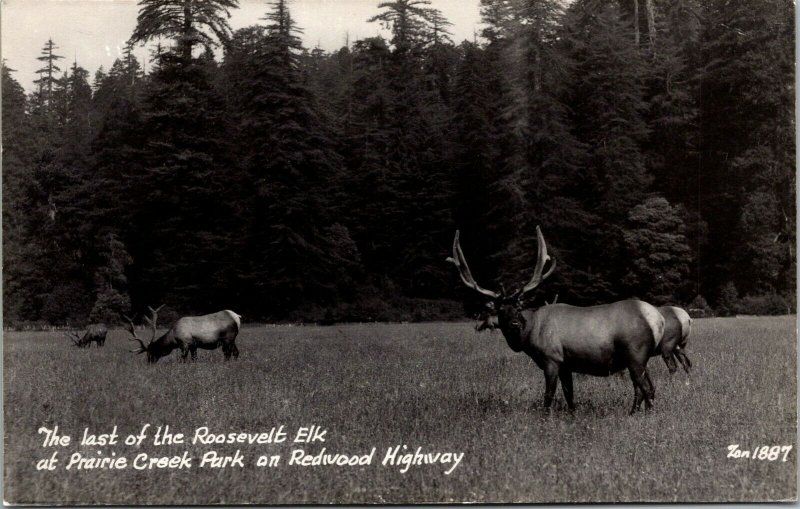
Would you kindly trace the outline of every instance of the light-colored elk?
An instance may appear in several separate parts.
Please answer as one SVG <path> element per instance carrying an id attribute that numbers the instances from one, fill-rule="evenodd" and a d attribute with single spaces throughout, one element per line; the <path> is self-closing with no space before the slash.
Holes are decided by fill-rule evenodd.
<path id="1" fill-rule="evenodd" d="M 657 309 L 665 319 L 665 331 L 662 339 L 658 346 L 656 353 L 661 355 L 668 368 L 670 374 L 674 374 L 677 369 L 676 359 L 680 362 L 686 373 L 689 374 L 691 370 L 692 364 L 684 351 L 687 344 L 689 335 L 691 331 L 692 320 L 687 312 L 681 308 L 673 306 L 662 306 Z"/>
<path id="2" fill-rule="evenodd" d="M 455 236 L 453 247 L 453 257 L 447 260 L 455 264 L 465 285 L 487 298 L 497 311 L 498 324 L 510 348 L 516 352 L 526 352 L 544 372 L 546 385 L 543 406 L 550 407 L 560 378 L 565 399 L 570 409 L 574 409 L 572 372 L 604 376 L 628 368 L 635 394 L 631 413 L 635 412 L 644 400 L 645 408 L 651 408 L 655 390 L 646 369 L 647 363 L 664 334 L 664 319 L 652 305 L 636 300 L 626 300 L 604 305 L 581 307 L 553 303 L 536 309 L 523 307 L 522 300 L 525 295 L 539 286 L 555 270 L 555 260 L 549 257 L 541 230 L 537 225 L 538 251 L 537 261 L 532 278 L 521 289 L 508 294 L 484 289 L 475 282 L 460 246 L 458 230 Z M 549 260 L 549 270 L 543 271 Z"/>
<path id="3" fill-rule="evenodd" d="M 108 330 L 105 324 L 101 323 L 89 325 L 85 333 L 81 336 L 73 332 L 66 332 L 65 335 L 72 340 L 73 344 L 79 348 L 90 347 L 94 341 L 98 347 L 103 347 L 107 336 Z"/>
<path id="4" fill-rule="evenodd" d="M 138 336 L 132 319 L 126 316 L 129 332 L 133 335 L 130 339 L 139 342 L 140 348 L 131 352 L 136 353 L 146 353 L 148 362 L 152 363 L 157 362 L 159 358 L 169 355 L 172 351 L 179 348 L 182 352 L 182 360 L 186 360 L 190 352 L 192 360 L 196 360 L 198 348 L 211 350 L 221 347 L 226 360 L 232 357 L 238 358 L 239 352 L 234 342 L 241 327 L 241 316 L 229 310 L 225 310 L 201 316 L 193 316 L 183 317 L 176 321 L 165 334 L 156 339 L 157 313 L 163 306 L 154 309 L 148 306 L 151 316 L 145 318 L 152 328 L 152 335 L 147 345 Z"/>

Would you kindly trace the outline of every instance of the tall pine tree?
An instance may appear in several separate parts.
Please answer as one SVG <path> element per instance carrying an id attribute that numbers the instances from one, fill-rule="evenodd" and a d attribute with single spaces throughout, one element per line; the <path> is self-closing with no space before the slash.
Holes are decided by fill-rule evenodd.
<path id="1" fill-rule="evenodd" d="M 700 181 L 702 213 L 709 223 L 710 237 L 709 248 L 704 257 L 704 283 L 712 295 L 721 291 L 730 276 L 741 294 L 760 295 L 774 293 L 783 294 L 788 301 L 794 301 L 795 257 L 791 247 L 796 221 L 793 211 L 795 202 L 794 95 L 794 47 L 792 43 L 792 3 L 785 0 L 731 2 L 714 1 L 707 5 L 703 38 L 701 96 L 702 172 Z"/>
<path id="2" fill-rule="evenodd" d="M 257 316 L 284 318 L 297 309 L 308 305 L 331 305 L 348 296 L 347 288 L 352 286 L 351 278 L 359 264 L 357 252 L 346 227 L 337 223 L 330 212 L 337 204 L 331 199 L 336 183 L 340 180 L 341 160 L 336 152 L 328 120 L 321 114 L 301 64 L 302 46 L 285 0 L 276 0 L 265 18 L 268 26 L 246 28 L 236 33 L 226 58 L 225 68 L 231 92 L 234 115 L 239 120 L 238 144 L 246 148 L 243 159 L 249 188 L 246 255 L 250 262 L 244 280 L 249 293 L 258 305 L 253 311 Z"/>

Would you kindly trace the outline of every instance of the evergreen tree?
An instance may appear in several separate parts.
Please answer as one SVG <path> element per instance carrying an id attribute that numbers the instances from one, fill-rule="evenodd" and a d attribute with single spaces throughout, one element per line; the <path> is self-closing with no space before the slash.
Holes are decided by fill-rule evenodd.
<path id="1" fill-rule="evenodd" d="M 650 133 L 643 149 L 647 164 L 654 178 L 653 188 L 682 211 L 688 234 L 693 234 L 691 259 L 699 261 L 700 250 L 705 248 L 702 219 L 698 210 L 698 198 L 700 158 L 699 113 L 699 83 L 697 76 L 700 28 L 693 0 L 671 0 L 659 3 L 654 16 L 658 37 L 639 47 L 646 65 L 646 84 L 645 99 L 650 106 L 645 115 Z M 699 292 L 700 273 L 698 264 L 694 262 L 690 278 L 694 292 Z"/>
<path id="2" fill-rule="evenodd" d="M 655 17 L 660 35 L 652 46 L 655 52 L 644 55 L 647 62 L 645 98 L 649 105 L 646 117 L 650 133 L 645 149 L 646 159 L 654 177 L 654 186 L 672 203 L 681 203 L 693 210 L 697 209 L 696 196 L 698 184 L 699 146 L 699 133 L 698 110 L 699 96 L 698 81 L 692 78 L 697 75 L 697 61 L 699 30 L 695 16 L 685 10 L 684 2 L 673 1 L 661 3 Z"/>
<path id="3" fill-rule="evenodd" d="M 39 246 L 32 241 L 34 237 L 29 229 L 29 217 L 33 211 L 31 204 L 27 199 L 31 183 L 30 168 L 34 164 L 35 148 L 35 132 L 26 113 L 26 100 L 24 90 L 11 74 L 13 70 L 2 63 L 2 94 L 3 198 L 3 286 L 4 290 L 3 309 L 4 321 L 12 324 L 20 321 L 37 319 L 40 307 L 38 296 L 46 284 L 39 256 Z"/>
<path id="4" fill-rule="evenodd" d="M 328 194 L 340 179 L 341 161 L 335 150 L 327 120 L 320 112 L 301 65 L 303 50 L 285 0 L 276 0 L 266 17 L 267 27 L 252 27 L 236 32 L 226 59 L 225 69 L 231 89 L 237 95 L 233 101 L 234 115 L 239 121 L 239 145 L 247 148 L 243 158 L 247 181 L 253 192 L 248 201 L 249 216 L 246 252 L 250 262 L 245 282 L 259 306 L 252 311 L 260 316 L 283 317 L 301 306 L 312 304 L 329 305 L 346 296 L 353 273 L 359 266 L 358 256 L 346 227 L 335 223 L 334 217 L 325 211 L 334 204 Z"/>
<path id="5" fill-rule="evenodd" d="M 416 50 L 435 40 L 442 33 L 442 29 L 449 24 L 442 16 L 440 12 L 427 6 L 431 5 L 431 0 L 395 0 L 381 3 L 377 6 L 382 12 L 370 18 L 368 22 L 380 22 L 385 28 L 390 29 L 393 35 L 391 42 L 399 54 L 411 50 Z M 436 28 L 432 32 L 431 28 Z"/>
<path id="6" fill-rule="evenodd" d="M 623 219 L 632 207 L 642 202 L 651 178 L 646 169 L 641 147 L 649 132 L 642 116 L 648 108 L 644 100 L 644 65 L 630 38 L 629 32 L 617 8 L 612 5 L 598 6 L 589 1 L 573 4 L 573 52 L 578 61 L 574 108 L 579 112 L 579 135 L 591 147 L 590 164 L 596 175 L 598 189 L 596 206 L 602 206 L 604 219 Z"/>
<path id="7" fill-rule="evenodd" d="M 494 217 L 491 213 L 492 202 L 489 190 L 496 177 L 494 161 L 500 156 L 493 136 L 494 106 L 497 101 L 496 90 L 490 86 L 494 62 L 487 56 L 487 51 L 472 43 L 464 42 L 459 48 L 462 54 L 455 76 L 453 94 L 453 104 L 452 131 L 455 143 L 454 166 L 455 193 L 453 207 L 454 221 L 462 233 L 462 237 L 471 258 L 471 267 L 478 280 L 491 281 L 496 274 L 486 262 L 497 250 L 499 242 L 492 237 Z"/>
<path id="8" fill-rule="evenodd" d="M 585 270 L 597 287 L 610 289 L 609 282 L 619 281 L 628 270 L 628 261 L 623 253 L 622 236 L 622 224 L 633 207 L 644 202 L 652 178 L 646 166 L 643 147 L 649 133 L 644 117 L 648 104 L 644 101 L 645 85 L 645 66 L 633 41 L 630 25 L 625 23 L 618 8 L 613 4 L 587 0 L 574 3 L 570 8 L 566 25 L 571 53 L 576 62 L 576 82 L 571 94 L 570 101 L 576 113 L 577 136 L 589 147 L 587 181 L 592 192 L 587 197 L 586 204 L 600 219 L 590 244 L 601 247 L 604 256 L 595 258 L 596 265 Z M 598 297 L 608 300 L 623 289 L 619 287 L 610 293 L 602 292 Z"/>
<path id="9" fill-rule="evenodd" d="M 134 104 L 140 102 L 142 89 L 144 84 L 144 73 L 141 65 L 133 53 L 133 46 L 129 44 L 125 47 L 123 58 L 115 60 L 111 68 L 107 74 L 100 69 L 95 77 L 93 101 L 97 127 L 98 131 L 104 118 L 111 114 L 110 110 L 124 103 Z"/>
<path id="10" fill-rule="evenodd" d="M 127 278 L 124 271 L 133 261 L 125 246 L 112 231 L 97 237 L 96 242 L 100 259 L 99 266 L 94 275 L 94 280 L 96 291 L 96 299 L 89 316 L 90 321 L 95 322 L 118 323 L 124 314 L 129 312 L 131 305 L 130 299 L 127 293 Z"/>
<path id="11" fill-rule="evenodd" d="M 53 323 L 83 320 L 91 305 L 86 291 L 90 286 L 91 237 L 86 235 L 95 227 L 85 219 L 84 213 L 87 208 L 85 189 L 90 188 L 87 162 L 92 134 L 90 127 L 90 110 L 91 90 L 87 81 L 88 73 L 76 64 L 55 83 L 44 108 L 35 106 L 31 112 L 36 134 L 33 138 L 34 153 L 27 168 L 28 178 L 23 189 L 27 212 L 24 218 L 26 236 L 21 239 L 31 261 L 37 265 L 37 302 L 34 306 L 40 318 Z M 38 97 L 34 96 L 33 103 L 40 105 Z"/>
<path id="12" fill-rule="evenodd" d="M 140 9 L 138 14 L 136 27 L 130 39 L 130 43 L 142 43 L 159 38 L 175 39 L 177 46 L 177 52 L 185 65 L 192 61 L 192 52 L 195 46 L 200 44 L 208 48 L 216 46 L 218 41 L 225 43 L 229 37 L 230 29 L 227 19 L 230 18 L 230 11 L 238 7 L 238 0 L 139 0 Z"/>
<path id="13" fill-rule="evenodd" d="M 389 125 L 393 95 L 389 87 L 387 71 L 391 56 L 387 42 L 381 38 L 372 38 L 356 42 L 349 58 L 351 62 L 350 81 L 347 97 L 342 101 L 347 120 L 343 126 L 344 148 L 347 166 L 346 187 L 349 191 L 343 213 L 362 254 L 362 259 L 368 271 L 377 274 L 386 275 L 390 257 L 394 254 L 396 223 L 399 219 L 400 204 L 394 191 L 393 178 L 398 172 L 398 162 L 389 156 L 392 135 Z"/>
<path id="14" fill-rule="evenodd" d="M 794 47 L 792 43 L 792 3 L 784 0 L 740 2 L 735 4 L 718 1 L 708 3 L 702 41 L 701 128 L 703 146 L 699 201 L 702 215 L 709 223 L 709 249 L 703 260 L 703 281 L 712 297 L 733 275 L 736 288 L 744 295 L 778 292 L 794 299 L 794 257 L 786 245 L 776 241 L 786 232 L 795 232 L 795 215 L 790 213 L 795 204 L 794 97 Z"/>
<path id="15" fill-rule="evenodd" d="M 151 76 L 142 104 L 140 132 L 135 139 L 142 139 L 141 151 L 129 154 L 139 156 L 140 160 L 122 172 L 124 194 L 137 200 L 124 240 L 138 264 L 131 269 L 137 274 L 130 288 L 135 307 L 158 301 L 169 302 L 178 309 L 210 309 L 232 305 L 237 297 L 230 295 L 236 258 L 238 236 L 234 197 L 239 193 L 236 169 L 231 160 L 222 98 L 212 87 L 206 64 L 194 58 L 187 66 L 182 55 L 167 51 L 161 55 L 158 67 Z M 131 110 L 132 120 L 140 113 Z"/>
<path id="16" fill-rule="evenodd" d="M 387 201 L 385 214 L 391 214 L 390 224 L 375 234 L 382 251 L 374 251 L 374 266 L 396 283 L 408 295 L 431 297 L 442 295 L 450 272 L 441 262 L 440 246 L 447 243 L 452 231 L 450 208 L 453 192 L 453 185 L 448 167 L 453 151 L 446 132 L 450 123 L 440 87 L 433 86 L 437 81 L 426 61 L 426 51 L 434 40 L 434 23 L 441 28 L 444 24 L 439 12 L 429 7 L 426 0 L 412 1 L 403 0 L 395 2 L 384 2 L 378 6 L 385 11 L 370 19 L 383 23 L 391 29 L 393 49 L 379 69 L 385 82 L 383 100 L 378 105 L 385 122 L 370 125 L 374 129 L 361 133 L 377 141 L 380 160 L 371 159 L 372 166 L 363 176 L 376 182 L 373 188 L 384 188 L 392 198 Z M 372 232 L 365 232 L 364 240 L 372 239 Z"/>
<path id="17" fill-rule="evenodd" d="M 39 111 L 44 118 L 47 118 L 51 105 L 54 90 L 58 79 L 57 75 L 61 70 L 56 61 L 65 58 L 55 53 L 58 48 L 55 44 L 52 39 L 48 39 L 41 51 L 41 55 L 36 59 L 43 63 L 43 66 L 35 72 L 40 76 L 34 83 L 37 87 L 34 97 L 34 111 Z"/>
<path id="18" fill-rule="evenodd" d="M 575 277 L 573 273 L 584 264 L 585 232 L 594 220 L 581 201 L 586 190 L 586 177 L 583 172 L 586 162 L 586 148 L 574 135 L 568 108 L 564 102 L 566 88 L 571 80 L 574 63 L 560 43 L 559 27 L 563 13 L 559 2 L 533 0 L 512 3 L 509 17 L 499 19 L 500 25 L 493 29 L 500 64 L 499 73 L 504 78 L 501 84 L 500 110 L 501 118 L 497 133 L 502 152 L 499 156 L 499 173 L 493 189 L 493 216 L 498 218 L 493 224 L 501 248 L 495 257 L 503 266 L 500 278 L 515 286 L 532 268 L 532 253 L 536 253 L 535 225 L 541 225 L 547 232 L 548 243 L 558 251 L 561 263 L 558 276 L 568 283 Z M 485 3 L 483 9 L 493 15 L 499 10 Z M 565 295 L 573 296 L 568 291 L 577 285 L 567 283 Z"/>
<path id="19" fill-rule="evenodd" d="M 64 157 L 71 160 L 88 155 L 90 144 L 96 134 L 95 127 L 92 123 L 92 89 L 88 82 L 89 72 L 74 62 L 70 71 L 64 78 L 61 85 L 65 100 L 61 106 L 59 124 L 62 130 L 62 135 L 65 140 L 69 140 L 68 150 L 73 152 L 70 154 L 64 154 Z"/>
<path id="20" fill-rule="evenodd" d="M 142 106 L 145 82 L 139 62 L 132 54 L 129 46 L 123 59 L 116 59 L 108 74 L 100 78 L 93 97 L 93 120 L 97 133 L 92 146 L 92 158 L 90 164 L 92 169 L 90 206 L 87 210 L 87 220 L 96 226 L 99 231 L 111 231 L 119 234 L 124 230 L 119 226 L 131 223 L 134 212 L 139 208 L 140 200 L 133 176 L 142 174 L 146 137 L 143 129 Z"/>
<path id="21" fill-rule="evenodd" d="M 105 179 L 118 180 L 123 195 L 136 199 L 137 203 L 125 215 L 131 219 L 121 238 L 137 262 L 131 269 L 130 293 L 136 308 L 157 301 L 169 302 L 179 309 L 208 309 L 234 306 L 240 297 L 231 295 L 238 235 L 235 202 L 225 197 L 238 195 L 236 168 L 231 162 L 223 100 L 213 86 L 213 65 L 209 65 L 208 56 L 195 57 L 192 50 L 200 44 L 207 49 L 228 40 L 230 10 L 238 5 L 235 0 L 213 0 L 198 2 L 187 0 L 141 0 L 137 23 L 129 45 L 163 37 L 175 40 L 174 49 L 156 48 L 153 69 L 139 108 L 136 93 L 138 67 L 129 50 L 114 81 L 125 86 L 129 100 L 119 108 L 121 122 L 105 130 L 105 142 L 124 145 L 126 158 L 133 162 L 117 176 L 105 171 Z M 110 162 L 104 155 L 97 163 L 109 169 Z M 124 134 L 130 126 L 134 132 Z"/>
<path id="22" fill-rule="evenodd" d="M 652 197 L 631 209 L 623 236 L 630 269 L 622 281 L 630 295 L 638 296 L 658 305 L 678 302 L 681 294 L 686 295 L 687 279 L 690 261 L 690 250 L 687 244 L 684 225 L 676 211 L 663 197 Z"/>

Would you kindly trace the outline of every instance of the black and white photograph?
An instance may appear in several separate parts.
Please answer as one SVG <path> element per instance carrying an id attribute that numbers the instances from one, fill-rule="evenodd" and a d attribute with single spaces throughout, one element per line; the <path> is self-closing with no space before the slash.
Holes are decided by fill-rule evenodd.
<path id="1" fill-rule="evenodd" d="M 3 500 L 7 505 L 90 506 L 682 503 L 797 502 L 797 268 L 795 86 L 795 5 L 784 0 L 0 0 L 2 63 L 2 212 Z"/>

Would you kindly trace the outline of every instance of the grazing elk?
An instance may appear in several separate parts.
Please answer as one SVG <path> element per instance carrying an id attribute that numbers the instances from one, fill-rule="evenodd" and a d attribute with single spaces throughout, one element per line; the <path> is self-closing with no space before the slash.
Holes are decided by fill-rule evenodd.
<path id="1" fill-rule="evenodd" d="M 646 370 L 647 363 L 664 333 L 664 319 L 652 305 L 636 300 L 627 300 L 604 305 L 581 307 L 553 303 L 536 309 L 523 307 L 522 300 L 526 294 L 540 285 L 555 270 L 555 259 L 551 261 L 549 271 L 544 272 L 545 265 L 550 260 L 541 230 L 537 225 L 538 255 L 533 277 L 523 288 L 508 294 L 503 290 L 499 293 L 479 287 L 472 276 L 459 243 L 459 231 L 455 235 L 452 258 L 448 258 L 457 268 L 464 284 L 488 298 L 496 310 L 499 326 L 510 348 L 516 352 L 524 351 L 544 371 L 546 386 L 543 405 L 548 408 L 551 404 L 560 378 L 568 407 L 574 410 L 572 372 L 604 376 L 627 368 L 634 386 L 635 395 L 631 413 L 635 412 L 644 400 L 646 408 L 651 408 L 654 395 L 654 387 Z"/>
<path id="2" fill-rule="evenodd" d="M 672 306 L 665 306 L 657 308 L 665 320 L 665 329 L 663 337 L 657 348 L 656 355 L 660 354 L 667 366 L 670 374 L 674 374 L 677 370 L 677 365 L 675 359 L 679 361 L 687 374 L 689 374 L 692 366 L 691 362 L 684 352 L 691 329 L 692 320 L 686 311 L 681 308 Z"/>
<path id="3" fill-rule="evenodd" d="M 182 360 L 186 360 L 190 352 L 192 360 L 196 360 L 198 348 L 211 350 L 221 347 L 227 361 L 232 357 L 238 358 L 239 352 L 235 344 L 235 340 L 241 325 L 241 316 L 229 310 L 225 310 L 201 316 L 195 316 L 183 317 L 177 320 L 166 333 L 156 339 L 157 312 L 164 306 L 155 309 L 148 307 L 151 313 L 151 317 L 145 317 L 152 329 L 152 335 L 147 346 L 137 335 L 132 319 L 125 317 L 129 324 L 129 331 L 132 336 L 131 340 L 138 341 L 141 347 L 137 350 L 132 350 L 133 354 L 147 352 L 147 359 L 149 363 L 156 363 L 160 358 L 170 354 L 175 348 L 180 348 L 182 352 Z"/>
<path id="4" fill-rule="evenodd" d="M 485 330 L 495 331 L 498 327 L 497 314 L 495 308 L 494 303 L 490 301 L 486 305 L 482 311 L 478 314 L 477 319 L 478 321 L 474 328 L 478 332 Z"/>
<path id="5" fill-rule="evenodd" d="M 67 337 L 71 339 L 74 345 L 80 348 L 90 347 L 93 342 L 97 343 L 97 347 L 103 347 L 107 336 L 108 330 L 105 324 L 101 323 L 97 324 L 92 324 L 88 326 L 86 331 L 82 337 L 75 333 L 69 332 L 65 333 Z"/>

